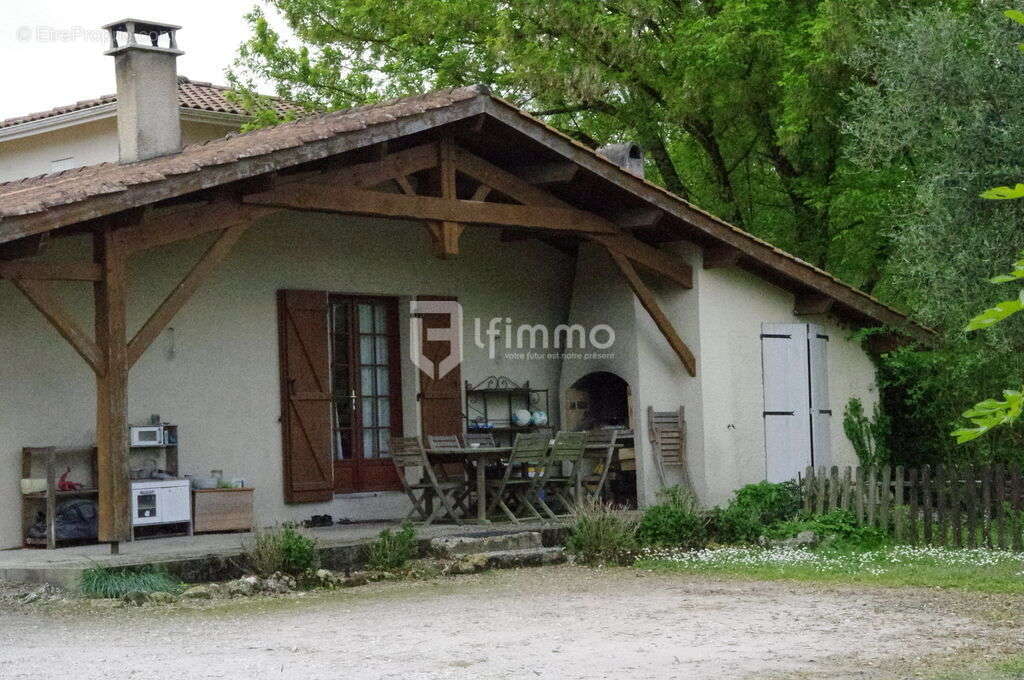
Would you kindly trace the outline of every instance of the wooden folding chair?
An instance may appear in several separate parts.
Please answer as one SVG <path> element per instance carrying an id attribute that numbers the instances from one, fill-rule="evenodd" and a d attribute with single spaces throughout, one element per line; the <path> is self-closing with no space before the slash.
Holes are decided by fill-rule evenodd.
<path id="1" fill-rule="evenodd" d="M 652 406 L 648 406 L 647 413 L 649 440 L 654 451 L 654 457 L 662 487 L 668 487 L 666 467 L 683 467 L 685 476 L 686 432 L 684 407 L 680 406 L 676 411 L 655 411 Z"/>
<path id="2" fill-rule="evenodd" d="M 445 462 L 436 466 L 435 471 L 440 482 L 461 482 L 466 484 L 466 492 L 453 497 L 453 501 L 464 515 L 469 515 L 468 498 L 471 487 L 469 483 L 471 476 L 467 464 L 456 462 Z M 461 450 L 463 447 L 457 435 L 427 435 L 428 448 L 436 450 Z"/>
<path id="3" fill-rule="evenodd" d="M 417 513 L 427 526 L 440 517 L 448 516 L 458 524 L 462 524 L 462 519 L 456 514 L 454 498 L 459 494 L 469 493 L 466 481 L 439 481 L 418 438 L 403 437 L 391 439 L 390 456 L 395 465 L 404 489 L 413 505 L 413 510 L 409 513 L 410 517 Z M 418 482 L 409 482 L 407 472 L 411 468 L 420 468 L 421 475 Z M 442 502 L 440 506 L 432 510 L 427 510 L 432 494 Z"/>
<path id="4" fill-rule="evenodd" d="M 491 498 L 488 515 L 498 508 L 515 524 L 526 518 L 518 516 L 513 510 L 512 505 L 518 510 L 530 512 L 528 519 L 543 519 L 534 502 L 541 506 L 550 517 L 555 515 L 541 497 L 539 493 L 550 460 L 548 438 L 539 434 L 519 433 L 507 460 L 502 478 L 489 483 Z"/>
<path id="5" fill-rule="evenodd" d="M 559 431 L 556 435 L 550 454 L 550 464 L 543 480 L 543 489 L 552 493 L 560 502 L 567 516 L 571 511 L 574 505 L 579 499 L 579 490 L 582 471 L 582 460 L 585 454 L 586 436 L 585 432 Z M 571 468 L 567 473 L 564 468 L 567 464 Z M 552 519 L 557 515 L 551 514 Z"/>
<path id="6" fill-rule="evenodd" d="M 600 500 L 612 466 L 620 433 L 625 431 L 614 429 L 598 429 L 586 433 L 586 442 L 588 454 L 581 463 L 581 473 L 578 482 L 577 500 L 584 494 L 591 499 Z M 586 472 L 582 469 L 588 460 L 594 461 L 590 472 Z M 600 450 L 595 448 L 601 446 Z"/>

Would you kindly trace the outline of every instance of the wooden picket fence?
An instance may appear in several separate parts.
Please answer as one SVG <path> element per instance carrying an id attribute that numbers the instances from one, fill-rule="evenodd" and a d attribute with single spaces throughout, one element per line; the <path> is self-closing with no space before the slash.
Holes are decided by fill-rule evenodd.
<path id="1" fill-rule="evenodd" d="M 844 509 L 854 514 L 859 525 L 879 527 L 892 533 L 899 542 L 920 545 L 934 545 L 960 547 L 982 547 L 1024 550 L 1024 477 L 1020 467 L 1001 465 L 972 466 L 924 465 L 918 468 L 884 467 L 807 468 L 805 476 L 800 479 L 805 511 L 821 513 L 836 509 Z"/>

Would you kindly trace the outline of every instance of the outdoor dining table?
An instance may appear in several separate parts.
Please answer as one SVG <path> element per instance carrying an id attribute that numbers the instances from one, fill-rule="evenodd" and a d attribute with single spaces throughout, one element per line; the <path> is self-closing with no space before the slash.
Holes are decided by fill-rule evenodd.
<path id="1" fill-rule="evenodd" d="M 472 462 L 475 470 L 477 498 L 477 521 L 481 523 L 488 523 L 486 493 L 487 482 L 486 477 L 486 467 L 489 462 L 498 462 L 512 451 L 512 446 L 481 447 L 469 447 L 438 449 L 427 449 L 426 453 L 431 463 Z"/>
<path id="2" fill-rule="evenodd" d="M 486 468 L 488 463 L 499 462 L 513 450 L 512 446 L 487 447 L 465 447 L 438 449 L 426 449 L 426 453 L 432 464 L 439 463 L 471 462 L 474 468 L 476 480 L 477 504 L 477 521 L 482 524 L 489 523 L 487 516 L 488 504 L 486 498 L 487 481 L 486 476 Z M 585 448 L 585 456 L 590 457 L 596 457 L 599 452 L 608 450 L 606 444 L 588 444 Z M 616 448 L 621 448 L 622 444 L 616 444 Z M 579 487 L 577 483 L 577 496 L 579 493 Z"/>

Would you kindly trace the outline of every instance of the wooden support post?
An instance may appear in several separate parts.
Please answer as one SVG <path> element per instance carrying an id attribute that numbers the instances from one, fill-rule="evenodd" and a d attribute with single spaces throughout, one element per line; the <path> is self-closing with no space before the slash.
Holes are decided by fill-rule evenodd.
<path id="1" fill-rule="evenodd" d="M 459 255 L 459 239 L 464 229 L 464 225 L 458 222 L 445 220 L 443 221 L 428 221 L 428 228 L 431 232 L 436 256 L 445 259 Z M 440 143 L 438 147 L 439 158 L 436 183 L 438 184 L 436 192 L 442 199 L 451 200 L 457 199 L 456 188 L 456 168 L 453 158 L 453 143 L 451 139 L 445 138 Z"/>
<path id="2" fill-rule="evenodd" d="M 627 257 L 613 250 L 608 250 L 610 255 L 627 281 L 634 293 L 656 324 L 691 376 L 696 376 L 696 362 L 695 357 L 676 331 L 667 316 L 661 310 L 652 292 L 644 283 Z"/>
<path id="3" fill-rule="evenodd" d="M 126 400 L 128 371 L 126 325 L 127 251 L 124 232 L 108 224 L 94 235 L 94 259 L 102 269 L 103 279 L 94 284 L 96 340 L 106 369 L 97 379 L 96 423 L 99 500 L 99 541 L 112 544 L 112 551 L 116 551 L 118 542 L 130 539 L 132 528 L 130 518 L 130 494 Z"/>

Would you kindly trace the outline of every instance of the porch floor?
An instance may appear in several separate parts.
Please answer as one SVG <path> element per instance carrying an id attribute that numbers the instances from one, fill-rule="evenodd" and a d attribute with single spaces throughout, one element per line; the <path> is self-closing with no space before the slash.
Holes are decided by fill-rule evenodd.
<path id="1" fill-rule="evenodd" d="M 254 534 L 246 532 L 198 535 L 141 540 L 120 544 L 120 555 L 111 555 L 107 545 L 91 545 L 62 548 L 54 550 L 34 549 L 0 550 L 0 580 L 11 582 L 52 583 L 69 587 L 75 587 L 82 571 L 94 567 L 118 567 L 157 564 L 167 565 L 207 560 L 221 560 L 241 555 Z M 398 527 L 398 522 L 379 521 L 340 525 L 303 530 L 316 538 L 320 549 L 341 549 L 363 545 L 375 539 L 382 529 Z M 561 526 L 557 523 L 547 522 L 504 523 L 485 525 L 459 525 L 443 524 L 417 527 L 417 535 L 421 540 L 440 536 L 550 529 Z"/>

